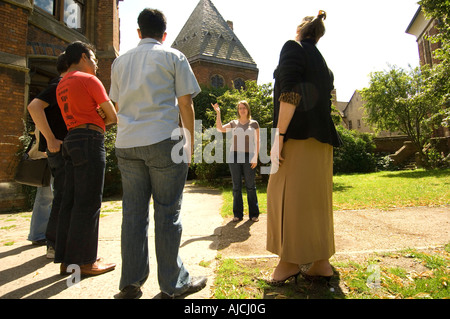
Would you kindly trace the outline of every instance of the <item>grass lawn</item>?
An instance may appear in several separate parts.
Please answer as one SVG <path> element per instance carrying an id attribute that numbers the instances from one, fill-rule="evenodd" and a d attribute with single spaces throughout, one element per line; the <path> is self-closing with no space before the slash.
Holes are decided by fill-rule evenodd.
<path id="1" fill-rule="evenodd" d="M 449 284 L 450 272 L 449 266 L 450 258 L 450 245 L 436 249 L 431 249 L 427 251 L 420 251 L 409 249 L 393 253 L 376 253 L 352 258 L 335 257 L 331 260 L 335 273 L 330 283 L 318 282 L 311 283 L 300 276 L 296 285 L 293 280 L 281 287 L 271 285 L 266 282 L 279 259 L 273 258 L 245 259 L 219 259 L 219 264 L 213 292 L 215 299 L 446 299 L 450 298 Z"/>
<path id="2" fill-rule="evenodd" d="M 367 209 L 369 208 L 386 209 L 400 207 L 429 206 L 450 205 L 450 169 L 442 170 L 420 170 L 411 171 L 381 172 L 362 174 L 336 175 L 333 179 L 333 206 L 335 210 Z M 218 187 L 221 189 L 224 200 L 224 204 L 222 208 L 222 216 L 232 216 L 232 212 L 233 198 L 232 194 L 231 181 L 226 184 L 222 182 Z M 260 212 L 267 213 L 267 184 L 260 182 L 257 185 L 257 190 Z M 246 195 L 244 190 L 244 213 L 248 213 L 248 209 L 246 203 Z"/>

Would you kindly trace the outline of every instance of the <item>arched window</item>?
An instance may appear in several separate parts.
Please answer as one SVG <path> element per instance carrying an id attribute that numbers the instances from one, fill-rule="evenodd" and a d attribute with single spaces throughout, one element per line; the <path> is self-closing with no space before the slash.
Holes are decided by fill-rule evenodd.
<path id="1" fill-rule="evenodd" d="M 224 82 L 225 84 L 224 78 L 220 75 L 217 74 L 211 77 L 211 86 L 215 88 L 220 88 L 224 87 Z"/>
<path id="2" fill-rule="evenodd" d="M 242 78 L 238 78 L 233 81 L 234 84 L 234 88 L 239 90 L 244 89 L 245 89 L 245 82 Z"/>

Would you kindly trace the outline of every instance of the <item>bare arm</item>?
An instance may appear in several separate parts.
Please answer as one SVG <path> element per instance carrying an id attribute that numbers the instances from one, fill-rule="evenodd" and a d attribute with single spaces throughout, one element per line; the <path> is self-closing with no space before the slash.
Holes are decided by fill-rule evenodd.
<path id="1" fill-rule="evenodd" d="M 193 153 L 194 143 L 194 128 L 195 112 L 192 97 L 190 94 L 184 96 L 178 97 L 178 101 L 180 113 L 181 120 L 183 127 L 189 134 L 190 139 L 187 139 L 188 144 L 188 150 L 191 152 L 188 155 L 188 159 L 190 163 L 190 157 Z"/>
<path id="2" fill-rule="evenodd" d="M 60 151 L 61 145 L 63 141 L 56 139 L 48 123 L 44 110 L 48 107 L 48 103 L 39 99 L 35 98 L 30 103 L 27 108 L 38 130 L 42 133 L 45 138 L 47 142 L 47 147 L 50 152 L 55 153 Z"/>
<path id="3" fill-rule="evenodd" d="M 259 154 L 260 148 L 260 129 L 258 128 L 255 133 L 255 142 L 256 148 L 255 153 L 252 159 L 251 160 L 251 168 L 253 169 L 257 166 L 257 162 Z"/>
<path id="4" fill-rule="evenodd" d="M 211 104 L 216 112 L 216 129 L 220 132 L 224 133 L 227 131 L 225 130 L 231 127 L 231 125 L 230 124 L 222 125 L 220 109 L 218 103 L 215 104 Z"/>
<path id="5" fill-rule="evenodd" d="M 116 109 L 112 102 L 110 101 L 108 101 L 101 104 L 100 105 L 101 112 L 104 114 L 104 117 L 101 115 L 105 123 L 105 125 L 108 125 L 117 123 L 117 114 Z"/>

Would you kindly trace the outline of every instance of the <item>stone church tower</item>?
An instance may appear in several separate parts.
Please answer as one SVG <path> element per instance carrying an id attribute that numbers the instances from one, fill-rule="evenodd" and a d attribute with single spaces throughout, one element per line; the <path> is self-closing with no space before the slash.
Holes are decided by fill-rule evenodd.
<path id="1" fill-rule="evenodd" d="M 233 23 L 224 19 L 210 0 L 200 0 L 197 6 L 194 10 L 172 45 L 172 47 L 184 53 L 188 59 L 200 85 L 207 87 L 233 87 L 240 88 L 244 86 L 244 82 L 248 80 L 257 80 L 259 71 L 256 64 L 234 32 L 233 27 Z"/>

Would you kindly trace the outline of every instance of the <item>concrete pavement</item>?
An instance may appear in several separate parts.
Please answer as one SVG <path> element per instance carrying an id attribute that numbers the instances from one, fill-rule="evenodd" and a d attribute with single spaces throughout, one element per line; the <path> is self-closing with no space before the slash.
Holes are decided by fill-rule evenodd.
<path id="1" fill-rule="evenodd" d="M 0 245 L 0 299 L 17 299 L 21 298 L 42 299 L 111 299 L 118 291 L 121 266 L 120 243 L 120 231 L 122 218 L 121 209 L 121 202 L 113 201 L 109 202 L 105 201 L 102 207 L 102 215 L 100 222 L 98 255 L 104 258 L 105 262 L 113 262 L 117 265 L 115 270 L 98 276 L 83 278 L 78 285 L 73 285 L 73 277 L 59 275 L 59 264 L 55 264 L 45 256 L 46 246 L 33 246 L 27 239 L 29 227 L 29 217 L 10 217 L 11 223 L 16 227 L 0 229 L 0 237 L 3 244 Z M 215 248 L 217 237 L 214 232 L 222 226 L 223 218 L 219 215 L 223 200 L 218 191 L 196 187 L 188 184 L 185 189 L 182 210 L 183 234 L 180 255 L 187 268 L 193 276 L 204 275 L 208 276 L 208 283 L 206 288 L 197 293 L 191 295 L 186 298 L 206 299 L 210 297 L 210 287 L 214 280 L 214 263 L 217 252 Z M 157 279 L 154 249 L 154 227 L 151 208 L 149 232 L 150 275 L 143 288 L 143 298 L 149 299 L 161 297 Z"/>

